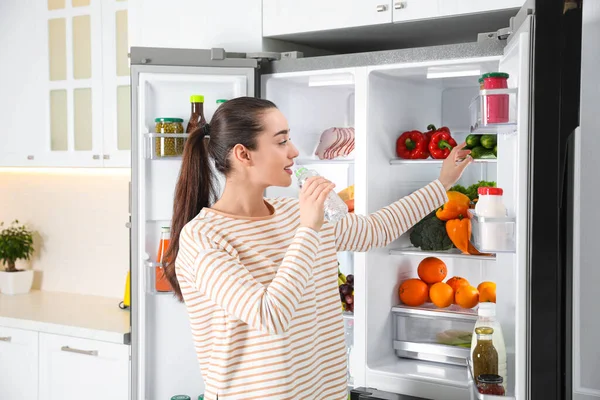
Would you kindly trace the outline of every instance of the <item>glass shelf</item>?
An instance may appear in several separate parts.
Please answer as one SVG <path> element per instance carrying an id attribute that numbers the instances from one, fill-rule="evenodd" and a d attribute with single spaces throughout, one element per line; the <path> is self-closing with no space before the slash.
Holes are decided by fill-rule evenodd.
<path id="1" fill-rule="evenodd" d="M 428 164 L 439 164 L 441 165 L 444 160 L 438 159 L 419 159 L 415 160 L 395 158 L 390 160 L 390 164 L 393 165 Z M 497 159 L 474 159 L 472 163 L 479 164 L 486 164 L 497 163 Z"/>
<path id="2" fill-rule="evenodd" d="M 431 257 L 450 258 L 457 258 L 473 260 L 491 261 L 495 261 L 495 255 L 477 255 L 463 254 L 460 250 L 456 249 L 452 249 L 445 251 L 423 251 L 418 248 L 410 246 L 410 247 L 399 248 L 390 250 L 389 255 L 403 255 L 425 257 L 433 256 Z"/>

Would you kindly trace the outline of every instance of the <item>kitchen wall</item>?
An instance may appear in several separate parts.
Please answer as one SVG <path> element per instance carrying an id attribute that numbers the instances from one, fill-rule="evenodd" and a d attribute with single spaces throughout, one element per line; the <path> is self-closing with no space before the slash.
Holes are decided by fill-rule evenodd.
<path id="1" fill-rule="evenodd" d="M 32 169 L 15 169 L 0 169 L 0 221 L 9 222 L 16 219 L 27 224 L 37 232 L 34 243 L 36 252 L 30 263 L 23 265 L 37 270 L 34 288 L 51 291 L 67 292 L 121 298 L 129 265 L 129 235 L 125 225 L 128 220 L 128 197 L 129 169 Z"/>

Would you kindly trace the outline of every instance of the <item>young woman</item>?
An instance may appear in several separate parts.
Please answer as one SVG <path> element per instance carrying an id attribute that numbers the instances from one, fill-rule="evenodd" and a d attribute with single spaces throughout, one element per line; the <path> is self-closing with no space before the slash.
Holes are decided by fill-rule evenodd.
<path id="1" fill-rule="evenodd" d="M 410 195 L 368 216 L 350 214 L 335 225 L 324 221 L 324 200 L 335 185 L 323 177 L 310 178 L 300 191 L 299 200 L 291 198 L 263 199 L 263 193 L 268 186 L 289 186 L 292 182 L 292 167 L 299 152 L 292 143 L 287 120 L 272 102 L 246 97 L 231 100 L 218 107 L 208 127 L 192 133 L 187 142 L 175 195 L 170 255 L 166 273 L 177 296 L 186 303 L 197 354 L 206 387 L 205 399 L 234 400 L 345 400 L 347 396 L 346 359 L 343 322 L 337 283 L 337 251 L 363 251 L 387 245 L 447 200 L 446 191 L 456 182 L 471 159 L 463 145 L 456 147 L 443 163 L 439 179 Z M 214 167 L 226 177 L 224 193 L 217 199 L 208 157 L 214 161 Z"/>

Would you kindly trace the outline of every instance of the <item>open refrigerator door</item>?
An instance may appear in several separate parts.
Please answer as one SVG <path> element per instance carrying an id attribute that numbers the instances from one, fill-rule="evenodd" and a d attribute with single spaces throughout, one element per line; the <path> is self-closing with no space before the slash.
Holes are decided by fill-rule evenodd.
<path id="1" fill-rule="evenodd" d="M 204 115 L 208 121 L 218 106 L 217 100 L 254 95 L 257 60 L 242 58 L 215 58 L 210 49 L 175 53 L 166 49 L 132 49 L 131 65 L 133 142 L 132 149 L 132 330 L 132 400 L 163 400 L 179 394 L 186 394 L 194 398 L 204 392 L 204 386 L 193 343 L 188 314 L 184 304 L 177 301 L 172 293 L 158 284 L 161 277 L 160 251 L 161 229 L 170 227 L 173 205 L 173 195 L 181 164 L 181 154 L 186 137 L 181 128 L 186 126 L 190 113 L 190 95 L 204 95 Z M 173 123 L 174 130 L 157 129 L 157 117 Z"/>
<path id="2" fill-rule="evenodd" d="M 357 109 L 357 98 L 362 96 L 361 71 L 364 75 L 364 68 L 343 68 L 335 69 L 269 74 L 261 75 L 261 96 L 275 103 L 288 120 L 292 141 L 299 151 L 299 155 L 294 161 L 296 165 L 311 169 L 335 183 L 335 192 L 345 191 L 352 206 L 350 212 L 364 213 L 365 171 L 364 143 L 366 139 L 364 127 L 364 109 Z M 355 277 L 355 265 L 365 258 L 351 252 L 338 252 L 339 273 L 338 286 L 346 285 L 351 301 L 342 301 L 348 364 L 348 383 L 351 388 L 354 384 L 354 375 L 360 366 L 353 358 L 354 347 L 356 342 L 353 329 L 355 314 L 363 311 L 355 308 L 353 300 L 355 287 L 361 281 Z M 290 187 L 269 187 L 266 192 L 267 199 L 281 196 L 298 198 L 299 187 L 295 178 Z"/>
<path id="3" fill-rule="evenodd" d="M 485 254 L 465 254 L 455 249 L 444 251 L 425 251 L 413 245 L 408 232 L 388 247 L 367 252 L 363 271 L 356 271 L 356 276 L 364 279 L 364 289 L 357 298 L 356 309 L 365 309 L 364 317 L 355 319 L 355 337 L 364 337 L 364 375 L 358 380 L 366 386 L 352 392 L 352 399 L 399 399 L 403 395 L 432 399 L 492 398 L 478 393 L 466 363 L 471 356 L 469 348 L 456 343 L 450 345 L 441 339 L 454 332 L 469 334 L 469 343 L 477 315 L 477 305 L 466 308 L 455 305 L 441 309 L 428 301 L 418 308 L 402 304 L 398 294 L 400 284 L 410 278 L 418 278 L 417 267 L 427 257 L 439 258 L 447 267 L 447 279 L 455 276 L 464 278 L 474 287 L 483 282 L 495 282 L 497 290 L 497 316 L 504 334 L 507 358 L 506 398 L 525 398 L 527 369 L 527 323 L 528 275 L 530 147 L 531 138 L 530 91 L 533 16 L 527 16 L 519 29 L 512 34 L 502 54 L 497 56 L 442 60 L 368 67 L 368 95 L 366 128 L 371 138 L 367 144 L 366 212 L 373 212 L 424 186 L 438 177 L 442 160 L 409 160 L 395 158 L 393 144 L 401 132 L 423 129 L 428 125 L 447 126 L 459 144 L 470 134 L 495 135 L 497 143 L 497 158 L 473 161 L 457 184 L 466 187 L 481 181 L 494 182 L 503 189 L 507 218 L 492 222 L 503 226 L 512 238 L 507 247 L 479 249 Z M 509 117 L 501 123 L 491 123 L 486 114 L 488 99 L 500 95 L 509 99 Z M 494 91 L 481 90 L 478 79 L 481 74 L 498 71 L 509 73 L 508 88 Z M 472 243 L 477 243 L 479 232 L 489 221 L 473 221 Z"/>

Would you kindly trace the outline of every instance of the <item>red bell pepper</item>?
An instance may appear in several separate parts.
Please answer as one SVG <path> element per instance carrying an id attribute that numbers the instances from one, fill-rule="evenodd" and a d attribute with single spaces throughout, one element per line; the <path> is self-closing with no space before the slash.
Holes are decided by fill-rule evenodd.
<path id="1" fill-rule="evenodd" d="M 440 131 L 433 135 L 429 144 L 429 151 L 431 155 L 434 159 L 446 159 L 450 153 L 453 147 L 457 145 L 456 141 L 452 138 L 449 131 Z"/>
<path id="2" fill-rule="evenodd" d="M 446 127 L 436 128 L 435 125 L 431 124 L 427 126 L 427 132 L 424 132 L 424 133 L 428 140 L 428 144 L 430 142 L 432 137 L 435 133 L 442 132 L 446 132 L 450 134 L 450 130 Z"/>
<path id="3" fill-rule="evenodd" d="M 427 142 L 426 137 L 420 132 L 415 130 L 405 132 L 397 139 L 396 146 L 396 153 L 398 157 L 405 159 L 424 159 L 428 157 Z"/>

